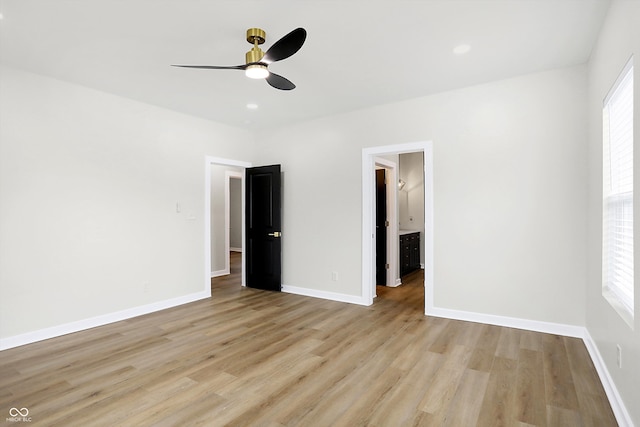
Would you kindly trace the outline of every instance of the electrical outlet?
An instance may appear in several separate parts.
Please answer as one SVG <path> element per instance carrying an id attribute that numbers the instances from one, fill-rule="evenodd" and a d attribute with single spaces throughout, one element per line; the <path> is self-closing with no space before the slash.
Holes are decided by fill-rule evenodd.
<path id="1" fill-rule="evenodd" d="M 336 272 L 332 272 L 332 281 L 338 281 L 338 273 Z"/>
<path id="2" fill-rule="evenodd" d="M 617 366 L 620 368 L 622 368 L 622 350 L 620 345 L 615 346 L 617 350 L 616 354 L 616 358 Z"/>
<path id="3" fill-rule="evenodd" d="M 143 289 L 144 293 L 148 293 L 150 289 L 150 283 L 148 282 L 144 282 L 143 287 Z"/>

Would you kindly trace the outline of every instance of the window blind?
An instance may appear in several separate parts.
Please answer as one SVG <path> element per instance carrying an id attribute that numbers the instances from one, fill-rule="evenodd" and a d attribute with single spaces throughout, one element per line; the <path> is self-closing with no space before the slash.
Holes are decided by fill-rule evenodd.
<path id="1" fill-rule="evenodd" d="M 603 110 L 604 176 L 603 182 L 604 210 L 604 233 L 603 246 L 604 288 L 613 295 L 632 316 L 634 312 L 634 265 L 633 182 L 633 57 L 625 67 L 619 78 L 605 99 Z"/>

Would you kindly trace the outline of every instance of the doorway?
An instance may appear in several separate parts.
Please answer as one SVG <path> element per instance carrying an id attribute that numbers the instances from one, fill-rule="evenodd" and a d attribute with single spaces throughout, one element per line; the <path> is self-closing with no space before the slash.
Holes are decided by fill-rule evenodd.
<path id="1" fill-rule="evenodd" d="M 205 259 L 206 275 L 209 283 L 207 289 L 210 297 L 211 278 L 230 274 L 230 191 L 232 178 L 239 179 L 245 184 L 241 186 L 241 234 L 242 286 L 271 290 L 281 290 L 281 242 L 280 205 L 281 178 L 280 165 L 252 167 L 252 163 L 206 156 L 205 169 Z"/>
<path id="2" fill-rule="evenodd" d="M 244 172 L 244 168 L 228 165 L 212 164 L 210 170 L 210 225 L 211 243 L 211 278 L 230 274 L 230 261 L 231 241 L 233 237 L 236 251 L 242 252 L 242 187 Z M 241 194 L 236 194 L 239 190 Z"/>
<path id="3" fill-rule="evenodd" d="M 227 215 L 227 209 L 231 211 L 231 195 L 229 190 L 231 186 L 231 181 L 236 179 L 244 182 L 245 170 L 253 165 L 249 162 L 240 161 L 208 156 L 205 159 L 205 201 L 204 205 L 205 211 L 205 250 L 206 288 L 210 293 L 212 277 L 230 273 L 230 211 Z M 245 287 L 246 277 L 244 257 L 245 221 L 244 192 L 244 185 L 241 185 L 241 237 L 239 250 L 242 261 L 241 285 Z M 219 195 L 225 194 L 223 197 L 213 197 L 214 192 Z"/>
<path id="4" fill-rule="evenodd" d="M 363 184 L 362 219 L 362 251 L 363 255 L 362 268 L 362 293 L 365 304 L 371 305 L 376 294 L 376 246 L 375 212 L 376 206 L 375 200 L 376 190 L 375 177 L 376 161 L 380 156 L 421 152 L 423 157 L 424 204 L 424 241 L 422 245 L 424 252 L 424 277 L 423 281 L 424 291 L 424 312 L 428 315 L 429 307 L 433 307 L 433 170 L 432 145 L 430 141 L 421 142 L 375 147 L 365 148 L 362 152 L 362 180 Z"/>

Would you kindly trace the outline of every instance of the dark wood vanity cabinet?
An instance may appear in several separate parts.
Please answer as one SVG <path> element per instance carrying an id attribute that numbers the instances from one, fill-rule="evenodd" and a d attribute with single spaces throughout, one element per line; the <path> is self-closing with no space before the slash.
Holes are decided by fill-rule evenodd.
<path id="1" fill-rule="evenodd" d="M 403 276 L 408 273 L 420 268 L 420 232 L 414 232 L 400 235 L 400 276 Z"/>

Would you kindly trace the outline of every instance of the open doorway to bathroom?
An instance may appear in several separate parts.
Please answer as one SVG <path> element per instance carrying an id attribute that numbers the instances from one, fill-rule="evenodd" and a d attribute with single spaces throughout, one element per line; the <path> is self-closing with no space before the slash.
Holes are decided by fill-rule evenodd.
<path id="1" fill-rule="evenodd" d="M 427 307 L 433 306 L 433 188 L 432 153 L 431 142 L 414 143 L 368 148 L 363 149 L 363 298 L 371 305 L 376 297 L 382 300 L 392 299 L 405 304 L 411 304 L 427 313 Z M 386 179 L 388 188 L 395 193 L 395 204 L 387 203 L 386 212 L 388 225 L 382 234 L 386 234 L 387 245 L 383 246 L 378 238 L 380 224 L 384 221 L 377 221 L 378 209 L 378 187 L 376 183 L 376 171 L 386 167 L 385 162 L 394 165 L 395 177 Z M 379 248 L 387 247 L 386 259 L 395 261 L 395 267 L 389 263 L 390 277 L 383 286 L 378 284 L 380 276 L 375 268 Z M 389 249 L 389 243 L 393 243 L 395 249 Z"/>
<path id="2" fill-rule="evenodd" d="M 422 152 L 389 154 L 381 158 L 376 158 L 376 291 L 375 303 L 385 299 L 422 311 L 424 307 L 424 248 L 424 161 Z"/>

